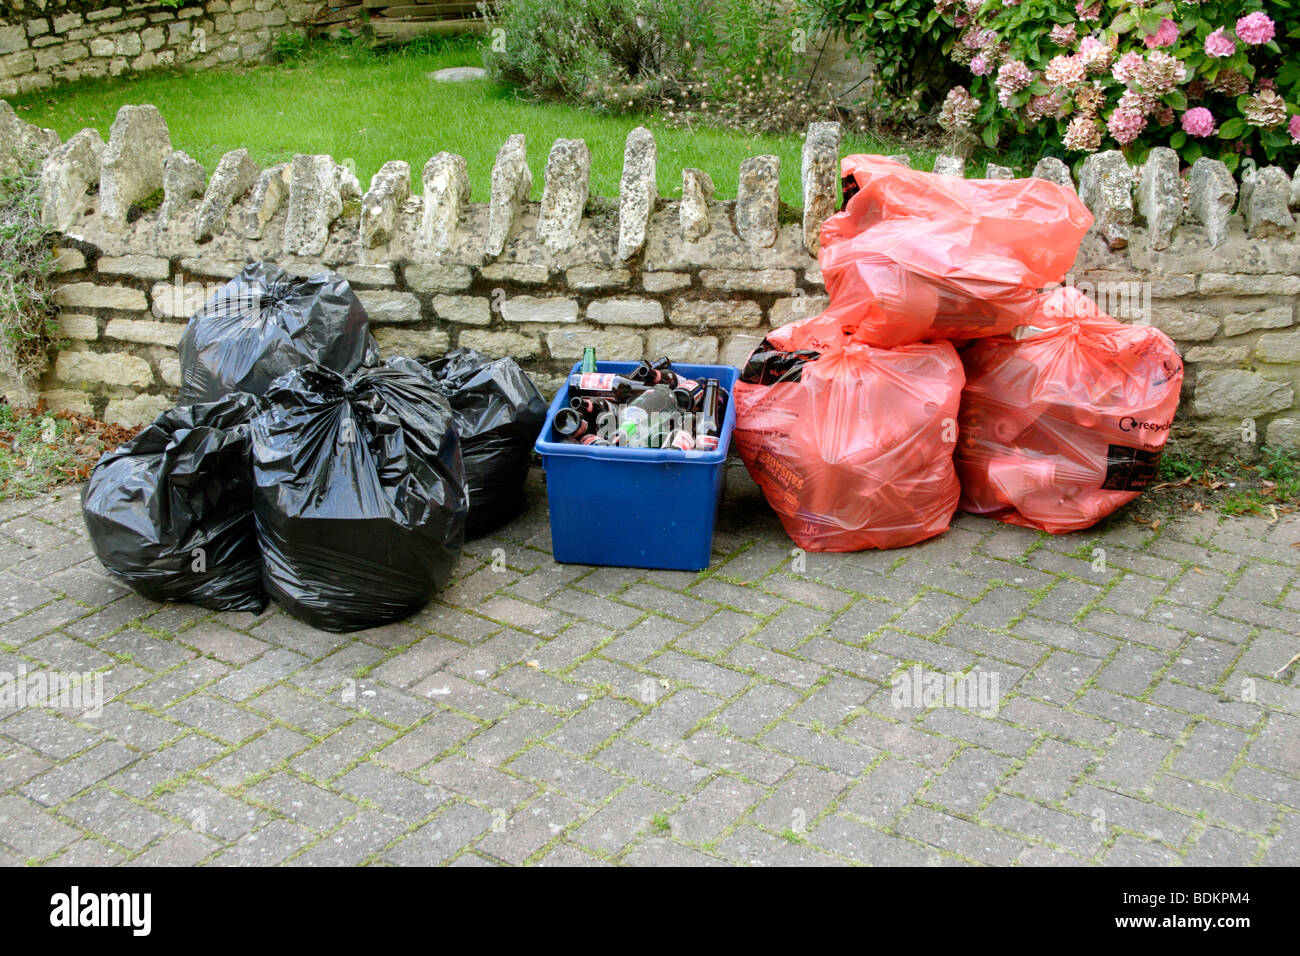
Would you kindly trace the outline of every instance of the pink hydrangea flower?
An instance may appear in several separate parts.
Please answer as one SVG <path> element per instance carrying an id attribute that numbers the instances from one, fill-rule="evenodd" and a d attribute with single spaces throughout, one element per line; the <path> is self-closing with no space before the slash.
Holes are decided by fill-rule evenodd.
<path id="1" fill-rule="evenodd" d="M 1288 130 L 1295 144 L 1300 144 L 1300 113 L 1291 117 L 1288 127 Z"/>
<path id="2" fill-rule="evenodd" d="M 1213 116 L 1209 110 L 1203 107 L 1195 107 L 1184 112 L 1181 117 L 1181 127 L 1189 135 L 1201 138 L 1213 135 L 1215 131 L 1215 124 Z"/>
<path id="3" fill-rule="evenodd" d="M 1107 122 L 1107 129 L 1115 140 L 1121 145 L 1127 145 L 1136 139 L 1147 125 L 1147 117 L 1140 112 L 1117 108 L 1112 113 Z"/>
<path id="4" fill-rule="evenodd" d="M 1236 52 L 1236 43 L 1234 39 L 1226 35 L 1224 28 L 1220 27 L 1206 37 L 1204 45 L 1204 50 L 1207 56 L 1215 58 L 1226 58 Z"/>
<path id="5" fill-rule="evenodd" d="M 983 53 L 974 56 L 970 64 L 970 68 L 972 73 L 977 76 L 982 76 L 991 73 L 992 69 Z"/>
<path id="6" fill-rule="evenodd" d="M 1272 40 L 1275 34 L 1275 24 L 1265 13 L 1257 11 L 1249 14 L 1239 19 L 1236 24 L 1236 31 L 1238 38 L 1250 45 L 1259 45 Z"/>
<path id="7" fill-rule="evenodd" d="M 1059 46 L 1068 46 L 1072 45 L 1076 37 L 1076 29 L 1074 23 L 1057 25 L 1052 28 L 1049 34 L 1049 37 L 1053 43 Z"/>
<path id="8" fill-rule="evenodd" d="M 1092 152 L 1097 150 L 1101 143 L 1101 132 L 1094 120 L 1088 116 L 1075 116 L 1069 123 L 1062 141 L 1065 149 Z"/>
<path id="9" fill-rule="evenodd" d="M 1109 46 L 1092 36 L 1086 36 L 1080 41 L 1077 55 L 1081 58 L 1090 72 L 1103 72 L 1109 65 L 1113 50 Z"/>
<path id="10" fill-rule="evenodd" d="M 1075 6 L 1076 14 L 1081 21 L 1094 21 L 1100 19 L 1101 7 L 1101 2 L 1089 4 L 1084 0 L 1078 0 Z"/>
<path id="11" fill-rule="evenodd" d="M 1166 47 L 1171 46 L 1178 40 L 1179 32 L 1177 24 L 1168 18 L 1162 18 L 1156 33 L 1146 35 L 1144 41 L 1147 48 Z"/>
<path id="12" fill-rule="evenodd" d="M 1161 106 L 1154 115 L 1156 120 L 1160 126 L 1165 127 L 1172 125 L 1175 121 L 1175 114 L 1173 109 L 1168 106 Z"/>
<path id="13" fill-rule="evenodd" d="M 1070 87 L 1076 86 L 1085 79 L 1086 71 L 1086 66 L 1083 60 L 1075 55 L 1058 55 L 1050 60 L 1045 72 L 1045 78 L 1049 84 Z"/>
<path id="14" fill-rule="evenodd" d="M 1117 81 L 1128 84 L 1134 80 L 1138 71 L 1143 65 L 1144 61 L 1140 53 L 1134 52 L 1129 52 L 1122 55 L 1112 69 L 1112 74 Z"/>

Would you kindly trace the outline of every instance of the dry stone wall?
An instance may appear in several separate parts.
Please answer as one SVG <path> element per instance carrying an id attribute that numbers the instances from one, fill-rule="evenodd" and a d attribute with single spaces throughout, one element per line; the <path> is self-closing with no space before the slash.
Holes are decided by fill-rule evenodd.
<path id="1" fill-rule="evenodd" d="M 167 67 L 204 68 L 220 64 L 260 61 L 268 54 L 275 34 L 309 23 L 324 4 L 318 0 L 198 0 L 173 7 L 154 2 L 128 2 L 124 0 L 5 0 L 0 5 L 0 96 L 11 96 L 78 79 L 118 75 Z"/>
<path id="2" fill-rule="evenodd" d="M 680 199 L 657 196 L 655 139 L 643 128 L 628 135 L 619 198 L 589 196 L 590 152 L 580 139 L 530 145 L 518 134 L 505 140 L 491 175 L 490 203 L 472 203 L 464 159 L 447 151 L 434 155 L 420 172 L 424 194 L 414 195 L 407 163 L 387 163 L 366 188 L 329 156 L 304 155 L 263 170 L 242 149 L 227 154 L 210 174 L 169 144 L 163 118 L 151 107 L 123 107 L 107 142 L 86 130 L 63 144 L 3 111 L 0 118 L 27 152 L 49 152 L 41 170 L 45 217 L 59 232 L 57 299 L 65 343 L 39 387 L 48 402 L 126 423 L 144 422 L 172 401 L 179 383 L 176 345 L 188 315 L 249 260 L 269 259 L 300 275 L 333 268 L 353 282 L 372 317 L 376 338 L 386 352 L 432 357 L 457 344 L 517 358 L 550 389 L 590 344 L 606 359 L 663 356 L 691 362 L 740 364 L 768 330 L 823 309 L 827 300 L 817 261 L 818 227 L 837 201 L 839 129 L 819 123 L 809 129 L 800 170 L 781 170 L 776 156 L 745 159 L 736 200 L 718 201 L 706 171 L 684 169 Z M 1092 158 L 1077 188 L 1097 216 L 1069 279 L 1120 320 L 1153 323 L 1179 343 L 1189 369 L 1175 439 L 1193 453 L 1250 455 L 1262 443 L 1300 448 L 1300 247 L 1293 213 L 1300 196 L 1285 170 L 1249 169 L 1237 180 L 1219 163 L 1202 159 L 1185 178 L 1157 151 L 1139 177 L 1116 152 Z M 530 201 L 529 145 L 549 150 L 540 202 Z M 801 175 L 804 209 L 785 209 L 778 200 L 779 175 Z M 1032 173 L 1075 189 L 1069 170 L 1057 160 L 1043 160 Z M 967 173 L 961 159 L 941 156 L 938 168 L 952 176 Z M 142 211 L 141 200 L 162 190 L 162 203 Z M 1015 171 L 990 166 L 984 175 L 1004 179 Z"/>

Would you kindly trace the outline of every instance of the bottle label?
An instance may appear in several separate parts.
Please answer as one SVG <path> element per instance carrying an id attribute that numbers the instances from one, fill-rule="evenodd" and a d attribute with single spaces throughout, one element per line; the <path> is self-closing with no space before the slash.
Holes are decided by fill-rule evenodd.
<path id="1" fill-rule="evenodd" d="M 1155 480 L 1163 448 L 1152 451 L 1126 446 L 1111 444 L 1108 448 L 1105 477 L 1101 485 L 1103 490 L 1130 491 L 1143 491 Z"/>
<path id="2" fill-rule="evenodd" d="M 674 433 L 670 440 L 670 446 L 684 451 L 694 449 L 699 445 L 689 434 L 684 431 L 679 430 Z"/>
<path id="3" fill-rule="evenodd" d="M 695 441 L 695 449 L 703 451 L 709 451 L 716 450 L 718 446 L 718 436 L 703 435 L 697 437 Z"/>
<path id="4" fill-rule="evenodd" d="M 615 375 L 611 373 L 584 373 L 579 376 L 578 388 L 583 390 L 602 391 L 609 391 L 613 389 Z"/>

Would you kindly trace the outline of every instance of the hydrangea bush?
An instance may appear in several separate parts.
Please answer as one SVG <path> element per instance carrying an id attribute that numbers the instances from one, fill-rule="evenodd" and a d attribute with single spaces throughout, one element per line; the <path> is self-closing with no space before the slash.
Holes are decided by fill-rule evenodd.
<path id="1" fill-rule="evenodd" d="M 977 131 L 987 145 L 1066 155 L 1074 160 L 1099 149 L 1120 148 L 1137 162 L 1154 146 L 1169 145 L 1189 164 L 1204 155 L 1218 157 L 1234 169 L 1244 157 L 1291 167 L 1300 159 L 1300 0 L 1226 0 L 1141 2 L 1113 0 L 935 0 L 935 14 L 955 30 L 948 55 L 969 70 L 969 83 L 948 90 L 938 120 L 948 132 Z"/>

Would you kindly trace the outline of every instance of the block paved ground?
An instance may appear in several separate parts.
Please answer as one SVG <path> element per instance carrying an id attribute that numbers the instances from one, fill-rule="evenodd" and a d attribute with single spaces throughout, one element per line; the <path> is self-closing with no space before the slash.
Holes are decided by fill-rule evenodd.
<path id="1" fill-rule="evenodd" d="M 493 537 L 471 543 L 442 599 L 409 621 L 347 636 L 312 630 L 272 608 L 259 617 L 156 605 L 109 581 L 89 553 L 75 492 L 0 505 L 0 671 L 100 671 L 109 701 L 97 716 L 32 707 L 0 709 L 0 861 L 10 864 L 881 864 L 1300 864 L 1300 689 L 1293 657 L 1300 652 L 1300 516 L 1275 520 L 1187 513 L 1149 528 L 1122 514 L 1103 528 L 1058 538 L 963 515 L 946 535 L 910 550 L 799 557 L 740 470 L 720 516 L 712 569 L 701 574 L 555 565 L 540 481 L 530 484 L 531 510 Z M 991 696 L 930 702 L 896 693 L 892 678 L 962 673 Z"/>

